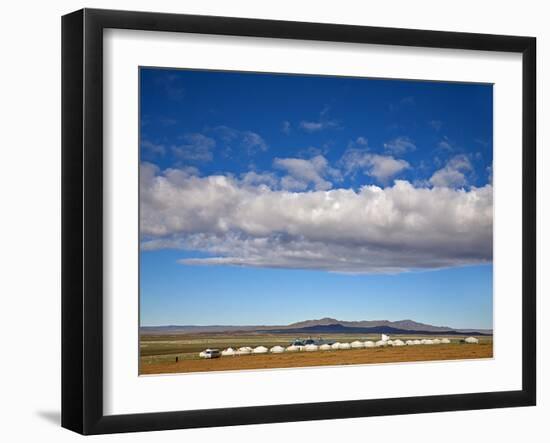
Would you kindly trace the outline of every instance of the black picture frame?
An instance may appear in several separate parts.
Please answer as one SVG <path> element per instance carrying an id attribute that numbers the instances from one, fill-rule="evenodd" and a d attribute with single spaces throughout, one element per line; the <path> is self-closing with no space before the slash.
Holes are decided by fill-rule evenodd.
<path id="1" fill-rule="evenodd" d="M 82 434 L 96 434 L 297 421 L 525 406 L 536 405 L 536 38 L 525 37 L 401 29 L 207 16 L 83 9 L 64 16 L 62 20 L 62 426 Z M 103 298 L 103 197 L 103 30 L 109 28 L 308 40 L 509 52 L 522 54 L 523 77 L 522 118 L 523 197 L 522 270 L 522 390 L 513 391 L 313 403 L 117 415 L 103 415 Z"/>

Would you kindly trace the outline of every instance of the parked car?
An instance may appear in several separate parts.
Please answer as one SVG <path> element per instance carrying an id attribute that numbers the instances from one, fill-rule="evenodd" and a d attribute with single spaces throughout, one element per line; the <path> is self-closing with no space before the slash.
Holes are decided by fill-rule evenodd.
<path id="1" fill-rule="evenodd" d="M 199 355 L 201 358 L 210 359 L 215 358 L 219 358 L 221 355 L 221 353 L 219 349 L 205 349 L 207 350 L 201 352 Z"/>

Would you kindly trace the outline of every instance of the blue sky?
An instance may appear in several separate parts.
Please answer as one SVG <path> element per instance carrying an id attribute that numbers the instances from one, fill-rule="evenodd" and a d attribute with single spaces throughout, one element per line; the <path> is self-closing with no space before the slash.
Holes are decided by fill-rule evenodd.
<path id="1" fill-rule="evenodd" d="M 141 246 L 141 325 L 182 324 L 281 324 L 327 316 L 344 320 L 405 319 L 455 327 L 492 328 L 492 85 L 142 68 L 140 72 Z"/>

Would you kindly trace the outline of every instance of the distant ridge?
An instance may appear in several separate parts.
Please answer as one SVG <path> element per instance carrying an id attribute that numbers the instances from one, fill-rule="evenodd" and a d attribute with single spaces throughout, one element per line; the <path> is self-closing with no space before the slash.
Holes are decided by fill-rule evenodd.
<path id="1" fill-rule="evenodd" d="M 452 335 L 463 335 L 467 332 L 454 330 L 444 331 L 422 330 L 411 330 L 401 329 L 389 326 L 359 327 L 347 327 L 340 324 L 331 324 L 329 325 L 320 325 L 298 328 L 271 330 L 267 330 L 263 332 L 276 333 L 314 334 L 327 333 L 374 334 L 408 334 L 431 335 L 441 334 Z M 485 332 L 475 331 L 470 331 L 469 334 L 481 336 L 488 335 L 492 335 Z"/>
<path id="2" fill-rule="evenodd" d="M 461 335 L 465 334 L 478 335 L 493 335 L 492 329 L 456 329 L 444 326 L 435 326 L 417 322 L 408 319 L 396 321 L 380 320 L 346 321 L 327 317 L 317 320 L 308 320 L 285 325 L 255 325 L 247 326 L 225 325 L 184 325 L 146 326 L 140 327 L 140 333 L 154 335 L 175 334 L 238 332 L 257 332 L 307 334 L 330 333 L 360 333 L 364 334 L 373 333 L 401 334 L 408 333 L 429 335 L 436 334 Z"/>

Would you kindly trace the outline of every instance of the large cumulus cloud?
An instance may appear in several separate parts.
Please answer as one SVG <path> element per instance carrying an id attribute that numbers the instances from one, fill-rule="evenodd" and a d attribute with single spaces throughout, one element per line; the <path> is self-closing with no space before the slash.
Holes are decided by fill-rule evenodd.
<path id="1" fill-rule="evenodd" d="M 141 166 L 141 216 L 140 225 L 142 249 L 177 248 L 200 251 L 200 258 L 184 258 L 181 263 L 192 265 L 224 265 L 308 269 L 356 273 L 401 272 L 414 269 L 431 269 L 488 262 L 492 261 L 492 186 L 488 184 L 481 188 L 455 189 L 444 187 L 416 188 L 407 181 L 396 181 L 391 187 L 365 186 L 356 191 L 351 189 L 312 190 L 308 192 L 293 192 L 264 184 L 253 186 L 246 180 L 223 175 L 200 177 L 193 171 L 173 169 L 161 171 L 149 163 Z"/>

